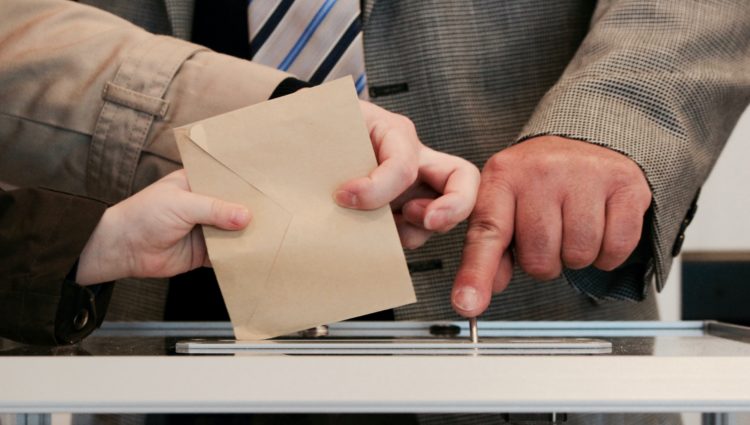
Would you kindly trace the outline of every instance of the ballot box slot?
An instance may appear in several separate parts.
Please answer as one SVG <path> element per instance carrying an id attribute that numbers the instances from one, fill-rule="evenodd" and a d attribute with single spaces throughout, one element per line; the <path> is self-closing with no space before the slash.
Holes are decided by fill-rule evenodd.
<path id="1" fill-rule="evenodd" d="M 702 321 L 665 322 L 649 321 L 625 321 L 619 322 L 597 321 L 486 321 L 479 320 L 480 335 L 488 337 L 576 337 L 587 338 L 671 336 L 702 336 L 706 331 L 705 326 L 716 326 Z M 328 337 L 357 338 L 427 338 L 444 335 L 435 335 L 439 328 L 457 338 L 468 338 L 469 332 L 468 321 L 425 322 L 421 321 L 383 321 L 363 322 L 352 321 L 335 323 L 328 325 L 329 332 Z M 93 335 L 102 337 L 133 336 L 142 336 L 231 338 L 235 336 L 230 322 L 106 322 Z"/>
<path id="2" fill-rule="evenodd" d="M 468 354 L 485 355 L 513 355 L 536 354 L 544 355 L 573 354 L 609 354 L 613 351 L 611 342 L 597 339 L 577 338 L 484 338 L 476 343 L 461 339 L 447 338 L 395 338 L 387 339 L 365 338 L 352 339 L 328 337 L 324 339 L 279 339 L 259 341 L 244 341 L 212 339 L 197 339 L 181 341 L 176 344 L 176 352 L 184 354 L 216 354 L 239 353 L 270 354 L 353 355 L 464 355 Z"/>

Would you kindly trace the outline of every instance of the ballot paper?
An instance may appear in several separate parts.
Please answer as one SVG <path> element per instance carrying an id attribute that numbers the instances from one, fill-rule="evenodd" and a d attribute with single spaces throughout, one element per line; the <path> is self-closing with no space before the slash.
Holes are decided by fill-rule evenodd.
<path id="1" fill-rule="evenodd" d="M 244 231 L 225 231 L 205 225 L 203 229 L 209 255 L 238 340 L 264 339 L 415 302 L 414 292 L 392 214 L 388 206 L 373 211 L 357 211 L 338 206 L 333 199 L 334 190 L 347 180 L 367 175 L 378 166 L 351 79 L 345 78 L 330 83 L 180 127 L 174 131 L 192 191 L 248 206 L 254 218 Z"/>

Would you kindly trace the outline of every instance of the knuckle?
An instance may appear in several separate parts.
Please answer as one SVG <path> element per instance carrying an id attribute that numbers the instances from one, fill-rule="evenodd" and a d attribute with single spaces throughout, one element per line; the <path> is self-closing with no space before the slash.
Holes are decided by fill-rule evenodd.
<path id="1" fill-rule="evenodd" d="M 636 196 L 636 201 L 638 206 L 640 206 L 640 212 L 642 213 L 650 207 L 652 200 L 652 194 L 650 189 L 646 183 L 645 188 L 637 191 Z"/>
<path id="2" fill-rule="evenodd" d="M 402 126 L 408 131 L 416 133 L 416 127 L 412 120 L 406 116 L 405 115 L 397 114 L 393 114 L 396 116 L 399 123 Z"/>
<path id="3" fill-rule="evenodd" d="M 408 161 L 402 160 L 394 163 L 393 166 L 394 177 L 397 181 L 402 183 L 406 187 L 412 185 L 416 180 L 418 176 L 418 170 L 415 163 Z"/>
<path id="4" fill-rule="evenodd" d="M 562 257 L 563 261 L 567 267 L 575 269 L 583 268 L 593 263 L 596 258 L 601 245 L 601 234 L 595 230 L 594 223 L 596 219 L 589 217 L 577 216 L 567 223 L 564 229 L 564 234 L 562 250 Z"/>
<path id="5" fill-rule="evenodd" d="M 519 264 L 526 273 L 535 279 L 544 281 L 551 280 L 559 276 L 561 269 L 557 262 L 550 258 L 538 255 L 523 255 L 519 253 Z"/>
<path id="6" fill-rule="evenodd" d="M 528 152 L 521 155 L 514 159 L 514 163 L 517 163 L 516 167 L 523 170 L 525 177 L 537 180 L 552 181 L 551 179 L 570 178 L 564 174 L 570 171 L 573 163 L 565 157 L 556 152 L 549 152 L 545 153 L 539 153 L 532 156 Z"/>
<path id="7" fill-rule="evenodd" d="M 577 247 L 564 247 L 562 255 L 563 261 L 567 267 L 574 269 L 578 269 L 586 267 L 592 264 L 596 258 L 596 251 L 586 247 Z"/>
<path id="8" fill-rule="evenodd" d="M 505 160 L 495 155 L 486 163 L 480 174 L 480 184 L 478 190 L 480 198 L 483 196 L 496 196 L 503 193 L 514 193 L 516 186 L 515 176 L 512 173 L 513 168 L 509 166 Z"/>
<path id="9" fill-rule="evenodd" d="M 607 202 L 608 207 L 617 209 L 625 213 L 630 214 L 635 216 L 639 216 L 643 214 L 650 204 L 651 200 L 651 192 L 648 190 L 639 190 L 631 188 L 624 188 L 614 193 Z"/>
<path id="10" fill-rule="evenodd" d="M 492 156 L 491 156 L 484 166 L 483 170 L 487 172 L 494 173 L 502 173 L 508 169 L 508 162 L 506 159 L 506 155 L 503 155 L 503 151 Z"/>
<path id="11" fill-rule="evenodd" d="M 481 215 L 483 216 L 476 216 L 472 218 L 468 227 L 466 239 L 467 239 L 467 244 L 484 243 L 489 241 L 494 242 L 501 241 L 508 231 L 493 217 Z"/>
<path id="12" fill-rule="evenodd" d="M 528 167 L 534 174 L 538 176 L 547 177 L 551 175 L 556 171 L 559 164 L 555 157 L 547 155 L 537 156 L 532 162 L 531 160 Z"/>
<path id="13" fill-rule="evenodd" d="M 643 212 L 649 207 L 652 199 L 652 193 L 649 185 L 640 169 L 634 170 L 636 171 L 613 173 L 611 183 L 615 189 L 610 198 L 609 202 Z"/>
<path id="14" fill-rule="evenodd" d="M 547 230 L 541 229 L 532 233 L 524 230 L 528 230 L 528 227 L 519 229 L 519 241 L 526 252 L 549 252 L 552 250 L 553 242 L 551 234 Z M 542 228 L 542 223 L 540 222 L 536 227 Z"/>
<path id="15" fill-rule="evenodd" d="M 616 237 L 608 238 L 603 247 L 603 257 L 606 258 L 612 259 L 612 261 L 624 261 L 633 251 L 637 245 L 638 238 L 619 236 L 621 237 Z"/>
<path id="16" fill-rule="evenodd" d="M 532 234 L 520 235 L 517 242 L 519 263 L 522 269 L 537 280 L 549 280 L 558 276 L 561 270 L 560 259 L 560 246 L 558 241 L 556 246 L 551 234 L 545 231 L 540 231 Z"/>

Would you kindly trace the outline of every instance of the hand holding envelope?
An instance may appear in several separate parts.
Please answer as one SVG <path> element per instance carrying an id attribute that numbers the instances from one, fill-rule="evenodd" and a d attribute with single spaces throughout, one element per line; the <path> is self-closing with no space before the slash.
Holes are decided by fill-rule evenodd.
<path id="1" fill-rule="evenodd" d="M 424 244 L 433 232 L 447 232 L 469 216 L 475 203 L 480 179 L 479 169 L 464 159 L 428 148 L 419 141 L 414 124 L 405 116 L 389 112 L 369 102 L 360 101 L 361 109 L 380 165 L 367 176 L 352 180 L 342 185 L 335 194 L 338 204 L 351 208 L 366 209 L 377 208 L 390 202 L 403 247 L 414 249 Z M 355 195 L 358 202 L 352 203 L 347 194 Z"/>
<path id="2" fill-rule="evenodd" d="M 365 127 L 351 81 L 339 80 L 329 84 L 204 120 L 176 130 L 177 140 L 193 191 L 248 206 L 253 212 L 253 220 L 246 230 L 231 233 L 207 227 L 204 231 L 209 252 L 238 339 L 267 338 L 416 301 L 390 210 L 385 205 L 403 190 L 412 187 L 415 194 L 422 193 L 415 178 L 430 175 L 424 182 L 447 194 L 433 201 L 428 198 L 406 201 L 403 216 L 433 220 L 429 211 L 452 207 L 452 218 L 437 223 L 436 231 L 465 219 L 477 194 L 478 172 L 456 157 L 453 165 L 437 164 L 437 153 L 413 142 L 396 130 L 388 130 L 388 120 L 398 117 L 372 105 L 370 128 Z M 334 192 L 337 200 L 347 197 L 351 206 L 369 211 L 342 208 L 333 201 Z M 376 150 L 382 166 L 377 166 L 372 147 Z M 375 135 L 371 146 L 368 140 L 368 132 Z M 435 177 L 449 169 L 449 175 Z"/>

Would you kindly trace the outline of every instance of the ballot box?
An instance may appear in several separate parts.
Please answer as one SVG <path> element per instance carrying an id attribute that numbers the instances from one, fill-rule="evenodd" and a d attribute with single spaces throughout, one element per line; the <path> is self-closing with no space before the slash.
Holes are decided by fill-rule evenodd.
<path id="1" fill-rule="evenodd" d="M 479 342 L 471 342 L 467 322 L 343 322 L 314 331 L 261 343 L 233 341 L 230 323 L 107 323 L 79 345 L 51 348 L 28 346 L 0 339 L 0 416 L 26 419 L 57 412 L 88 413 L 204 413 L 208 412 L 413 413 L 491 412 L 506 415 L 548 415 L 552 422 L 568 413 L 702 412 L 705 423 L 721 423 L 726 413 L 750 411 L 750 328 L 714 322 L 479 322 Z"/>

